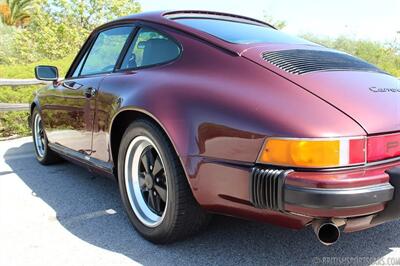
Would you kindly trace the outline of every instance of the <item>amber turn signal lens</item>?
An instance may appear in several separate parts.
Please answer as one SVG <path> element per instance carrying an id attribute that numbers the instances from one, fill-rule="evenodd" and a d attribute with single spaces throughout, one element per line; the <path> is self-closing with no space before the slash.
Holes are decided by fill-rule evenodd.
<path id="1" fill-rule="evenodd" d="M 365 143 L 364 139 L 296 139 L 290 139 L 272 138 L 267 140 L 259 157 L 259 162 L 274 165 L 289 166 L 309 168 L 321 168 L 341 166 L 364 163 L 365 161 L 365 148 L 364 150 Z M 360 140 L 362 145 L 353 145 L 359 142 Z M 350 152 L 351 146 L 354 149 Z"/>

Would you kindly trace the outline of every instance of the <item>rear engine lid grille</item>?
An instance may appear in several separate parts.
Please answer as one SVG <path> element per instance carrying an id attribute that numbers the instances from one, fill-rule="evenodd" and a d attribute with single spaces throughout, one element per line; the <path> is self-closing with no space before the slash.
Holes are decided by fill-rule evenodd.
<path id="1" fill-rule="evenodd" d="M 310 72 L 325 71 L 364 71 L 369 72 L 386 73 L 376 67 L 362 60 L 344 53 L 329 51 L 298 49 L 291 50 L 282 50 L 280 51 L 264 52 L 261 57 L 266 61 L 289 73 L 299 75 L 305 74 Z"/>

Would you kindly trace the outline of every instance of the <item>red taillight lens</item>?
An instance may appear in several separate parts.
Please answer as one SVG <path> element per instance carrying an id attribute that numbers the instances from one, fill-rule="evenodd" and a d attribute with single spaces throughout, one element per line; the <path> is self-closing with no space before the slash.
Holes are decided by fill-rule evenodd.
<path id="1" fill-rule="evenodd" d="M 354 165 L 352 164 L 356 164 L 365 163 L 366 158 L 365 153 L 365 142 L 366 142 L 365 138 L 361 138 L 363 139 L 351 139 L 349 142 L 349 164 Z"/>
<path id="2" fill-rule="evenodd" d="M 367 161 L 372 162 L 400 156 L 400 134 L 389 134 L 391 135 L 386 135 L 369 137 L 367 141 Z"/>

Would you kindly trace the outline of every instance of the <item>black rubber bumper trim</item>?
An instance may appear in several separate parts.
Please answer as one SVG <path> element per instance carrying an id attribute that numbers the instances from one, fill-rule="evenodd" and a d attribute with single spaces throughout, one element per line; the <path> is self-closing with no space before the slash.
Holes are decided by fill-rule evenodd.
<path id="1" fill-rule="evenodd" d="M 269 209 L 277 211 L 283 211 L 284 206 L 283 197 L 283 192 L 284 184 L 287 174 L 293 170 L 269 169 L 262 169 L 255 167 L 252 170 L 250 178 L 249 189 L 250 201 L 254 207 L 262 209 Z"/>
<path id="2" fill-rule="evenodd" d="M 357 188 L 325 189 L 296 187 L 289 185 L 284 185 L 284 203 L 308 208 L 319 209 L 335 209 L 352 208 L 373 205 L 390 201 L 393 197 L 394 193 L 394 187 L 389 183 Z"/>

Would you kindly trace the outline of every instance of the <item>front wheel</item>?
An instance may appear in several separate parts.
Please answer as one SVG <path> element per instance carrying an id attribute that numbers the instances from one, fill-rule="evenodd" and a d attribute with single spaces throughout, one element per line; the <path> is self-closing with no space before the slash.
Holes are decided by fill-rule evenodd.
<path id="1" fill-rule="evenodd" d="M 160 129 L 146 120 L 141 120 L 130 124 L 124 135 L 120 147 L 118 160 L 119 186 L 123 203 L 132 224 L 143 237 L 155 243 L 165 243 L 180 239 L 196 232 L 208 221 L 208 216 L 201 208 L 195 200 L 193 196 L 178 158 L 171 144 Z"/>
<path id="2" fill-rule="evenodd" d="M 42 119 L 40 113 L 36 107 L 32 113 L 32 133 L 35 152 L 36 157 L 39 162 L 44 165 L 52 164 L 61 161 L 61 158 L 54 152 L 49 148 L 48 143 L 47 137 L 44 129 Z"/>

